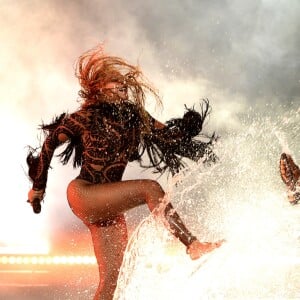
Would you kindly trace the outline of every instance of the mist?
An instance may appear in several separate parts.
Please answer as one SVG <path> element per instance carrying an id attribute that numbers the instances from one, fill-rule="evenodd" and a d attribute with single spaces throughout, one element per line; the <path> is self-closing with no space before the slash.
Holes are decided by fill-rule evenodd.
<path id="1" fill-rule="evenodd" d="M 37 126 L 64 111 L 73 111 L 80 105 L 78 95 L 79 85 L 74 75 L 76 59 L 85 51 L 102 43 L 107 53 L 123 57 L 131 63 L 140 65 L 146 76 L 159 90 L 164 103 L 164 110 L 159 110 L 149 101 L 146 106 L 153 116 L 162 121 L 183 115 L 184 105 L 192 106 L 203 98 L 208 98 L 212 106 L 210 119 L 204 130 L 208 133 L 215 131 L 226 138 L 226 134 L 241 129 L 241 118 L 253 113 L 272 116 L 273 112 L 278 115 L 300 107 L 300 62 L 299 51 L 300 45 L 299 28 L 300 2 L 295 0 L 285 1 L 208 1 L 135 1 L 128 3 L 119 0 L 112 2 L 101 0 L 65 1 L 42 1 L 33 0 L 15 1 L 1 0 L 0 5 L 0 59 L 1 97 L 0 104 L 2 144 L 1 151 L 1 164 L 4 170 L 2 177 L 2 209 L 0 213 L 1 227 L 10 226 L 8 231 L 0 234 L 0 242 L 5 246 L 8 241 L 15 244 L 24 243 L 30 239 L 52 236 L 59 230 L 84 231 L 83 226 L 72 214 L 67 204 L 65 193 L 67 183 L 78 173 L 70 167 L 63 168 L 54 160 L 50 171 L 46 197 L 41 215 L 34 215 L 26 201 L 30 183 L 26 175 L 26 145 L 37 147 L 43 141 Z M 132 164 L 126 174 L 126 178 L 153 176 L 141 172 L 137 165 Z M 22 226 L 11 226 L 16 219 Z M 299 151 L 296 146 L 291 151 Z"/>

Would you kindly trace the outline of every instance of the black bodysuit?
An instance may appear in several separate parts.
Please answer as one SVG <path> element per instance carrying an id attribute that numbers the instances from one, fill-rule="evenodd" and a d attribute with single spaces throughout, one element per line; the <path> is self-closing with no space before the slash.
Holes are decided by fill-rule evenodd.
<path id="1" fill-rule="evenodd" d="M 95 105 L 85 107 L 69 115 L 63 114 L 51 124 L 42 126 L 47 135 L 39 155 L 35 158 L 31 152 L 27 160 L 29 167 L 29 174 L 33 182 L 33 189 L 45 189 L 47 180 L 47 174 L 54 151 L 60 144 L 59 135 L 63 133 L 69 138 L 69 144 L 60 155 L 64 164 L 68 161 L 75 149 L 74 166 L 82 166 L 78 178 L 94 183 L 116 182 L 121 180 L 127 163 L 134 160 L 141 160 L 142 154 L 147 153 L 150 162 L 147 167 L 153 167 L 160 172 L 169 169 L 174 175 L 182 166 L 181 157 L 184 156 L 197 161 L 206 154 L 214 161 L 215 157 L 211 149 L 211 143 L 204 143 L 192 138 L 201 132 L 204 116 L 193 110 L 188 110 L 182 119 L 175 119 L 168 122 L 166 127 L 162 129 L 155 128 L 154 124 L 155 120 L 148 114 L 149 121 L 148 130 L 142 133 L 142 128 L 145 128 L 137 106 L 129 102 L 119 104 L 104 102 Z M 189 118 L 189 125 L 184 119 L 189 114 L 194 116 Z M 189 126 L 190 130 L 185 130 Z"/>

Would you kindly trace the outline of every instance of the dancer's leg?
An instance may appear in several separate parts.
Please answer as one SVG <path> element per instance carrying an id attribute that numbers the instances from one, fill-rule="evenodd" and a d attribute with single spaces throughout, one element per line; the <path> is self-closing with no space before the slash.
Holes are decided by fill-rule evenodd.
<path id="1" fill-rule="evenodd" d="M 94 300 L 109 300 L 113 299 L 113 295 L 116 287 L 120 267 L 122 263 L 124 253 L 127 242 L 127 230 L 125 220 L 123 215 L 115 218 L 111 224 L 107 226 L 100 226 L 96 224 L 88 225 L 92 236 L 95 254 L 99 269 L 99 285 L 95 295 Z"/>
<path id="2" fill-rule="evenodd" d="M 162 200 L 165 194 L 158 182 L 151 180 L 134 180 L 111 183 L 99 184 L 91 184 L 82 180 L 75 180 L 68 186 L 68 199 L 73 212 L 87 224 L 102 223 L 102 224 L 109 223 L 111 219 L 128 210 L 142 204 L 146 203 L 151 211 L 158 207 Z M 188 230 L 169 202 L 162 210 L 172 233 L 184 244 L 188 247 L 196 239 Z"/>
<path id="3" fill-rule="evenodd" d="M 95 251 L 99 266 L 101 280 L 97 294 L 99 299 L 110 299 L 103 296 L 109 294 L 111 290 L 115 288 L 116 279 L 118 271 L 123 255 L 122 250 L 117 253 L 120 246 L 122 249 L 123 242 L 117 241 L 121 238 L 117 234 L 118 230 L 119 222 L 116 223 L 117 218 L 125 212 L 130 209 L 143 204 L 147 204 L 151 212 L 160 205 L 165 194 L 162 188 L 156 181 L 150 180 L 135 180 L 101 184 L 91 184 L 83 180 L 77 179 L 69 184 L 67 193 L 69 204 L 73 211 L 91 230 L 94 244 Z M 189 248 L 189 253 L 192 259 L 198 258 L 203 254 L 206 248 L 211 250 L 219 246 L 217 245 L 211 246 L 211 243 L 203 244 L 195 240 L 173 209 L 169 203 L 164 210 L 166 219 L 169 223 L 172 233 L 182 241 L 187 247 L 195 245 L 196 247 Z M 115 260 L 115 255 L 122 254 L 116 261 L 115 266 L 110 262 Z M 114 282 L 112 285 L 107 282 Z"/>
<path id="4" fill-rule="evenodd" d="M 88 224 L 106 220 L 114 217 L 130 209 L 146 203 L 151 211 L 159 205 L 165 194 L 158 182 L 151 180 L 134 180 L 111 183 L 99 184 L 91 184 L 83 180 L 76 179 L 69 184 L 67 193 L 69 203 L 74 213 L 86 223 Z"/>

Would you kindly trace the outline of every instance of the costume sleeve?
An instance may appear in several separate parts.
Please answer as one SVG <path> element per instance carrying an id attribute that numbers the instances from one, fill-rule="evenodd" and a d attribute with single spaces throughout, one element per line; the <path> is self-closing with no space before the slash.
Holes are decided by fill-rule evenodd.
<path id="1" fill-rule="evenodd" d="M 163 172 L 168 169 L 173 174 L 178 173 L 180 169 L 184 167 L 184 163 L 182 162 L 182 158 L 185 157 L 197 162 L 200 158 L 204 158 L 204 162 L 215 162 L 217 158 L 213 151 L 213 143 L 216 139 L 215 135 L 205 137 L 207 141 L 205 142 L 199 139 L 204 121 L 210 112 L 210 107 L 208 101 L 205 100 L 201 105 L 201 111 L 199 112 L 192 108 L 187 108 L 182 118 L 172 119 L 166 122 L 165 126 L 162 128 L 156 128 L 155 123 L 156 121 L 150 115 L 151 133 L 143 137 L 143 151 L 147 153 L 150 161 L 150 165 L 155 168 L 158 172 Z"/>
<path id="2" fill-rule="evenodd" d="M 47 181 L 48 174 L 48 170 L 50 167 L 51 160 L 53 156 L 55 150 L 62 142 L 59 141 L 58 137 L 60 133 L 64 133 L 70 140 L 75 135 L 70 124 L 70 119 L 65 115 L 67 114 L 63 114 L 58 117 L 50 124 L 46 125 L 42 125 L 41 128 L 44 132 L 46 137 L 39 153 L 36 155 L 36 150 L 32 149 L 29 153 L 27 157 L 28 170 L 29 176 L 33 184 L 33 189 L 45 189 Z"/>

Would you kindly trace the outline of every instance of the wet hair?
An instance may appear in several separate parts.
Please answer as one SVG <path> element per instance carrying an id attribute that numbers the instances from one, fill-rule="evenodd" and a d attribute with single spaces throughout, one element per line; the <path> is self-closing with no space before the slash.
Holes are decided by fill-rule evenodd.
<path id="1" fill-rule="evenodd" d="M 123 59 L 119 57 L 106 55 L 101 45 L 82 54 L 77 61 L 76 70 L 76 76 L 79 80 L 82 89 L 79 91 L 79 95 L 83 100 L 82 108 L 98 103 L 102 100 L 105 100 L 106 94 L 101 90 L 108 82 L 115 82 L 126 85 L 128 89 L 128 93 L 129 101 L 136 104 L 142 115 L 145 115 L 144 109 L 145 103 L 146 93 L 150 93 L 160 106 L 162 103 L 157 91 L 153 87 L 145 78 L 138 66 L 131 65 Z"/>

